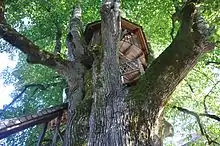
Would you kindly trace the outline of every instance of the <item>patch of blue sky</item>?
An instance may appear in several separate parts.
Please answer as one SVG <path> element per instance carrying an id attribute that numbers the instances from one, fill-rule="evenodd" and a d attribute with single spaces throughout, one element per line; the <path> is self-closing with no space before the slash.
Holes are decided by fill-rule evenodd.
<path id="1" fill-rule="evenodd" d="M 0 96 L 1 94 L 0 99 L 0 109 L 4 108 L 3 107 L 3 105 L 8 104 L 12 101 L 12 98 L 10 96 L 11 92 L 15 89 L 13 85 L 9 84 L 10 85 L 5 85 L 4 83 L 4 79 L 2 78 L 0 78 Z M 0 53 L 0 72 L 2 72 L 5 70 L 3 69 L 9 68 L 11 70 L 16 67 L 17 61 L 17 56 L 16 59 L 11 60 L 9 56 L 10 54 L 3 52 L 4 53 Z"/>

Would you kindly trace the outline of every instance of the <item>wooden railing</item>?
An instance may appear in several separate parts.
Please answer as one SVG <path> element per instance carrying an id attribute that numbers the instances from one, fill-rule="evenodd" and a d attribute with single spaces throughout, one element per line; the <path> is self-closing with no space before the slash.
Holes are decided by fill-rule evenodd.
<path id="1" fill-rule="evenodd" d="M 46 109 L 39 112 L 38 113 L 26 116 L 9 119 L 1 120 L 0 123 L 0 139 L 4 138 L 12 134 L 16 133 L 25 129 L 33 126 L 36 125 L 49 122 L 50 121 L 57 117 L 59 115 L 63 113 L 63 111 L 67 109 L 68 104 L 66 103 L 64 104 Z"/>

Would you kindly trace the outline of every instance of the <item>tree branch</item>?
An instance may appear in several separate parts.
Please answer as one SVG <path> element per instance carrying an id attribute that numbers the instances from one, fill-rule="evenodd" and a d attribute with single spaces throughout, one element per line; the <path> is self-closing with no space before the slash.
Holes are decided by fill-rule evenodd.
<path id="1" fill-rule="evenodd" d="M 81 61 L 79 62 L 87 68 L 91 68 L 93 61 L 94 60 L 92 54 L 91 56 L 91 52 L 86 48 L 86 45 L 84 45 L 83 29 L 81 19 L 81 7 L 78 5 L 73 9 L 72 16 L 70 20 L 70 25 L 69 32 L 66 38 L 66 45 L 68 49 L 68 58 L 70 61 L 79 60 Z"/>
<path id="2" fill-rule="evenodd" d="M 209 114 L 207 114 L 203 113 L 205 114 L 201 113 L 200 112 L 199 116 L 204 116 L 215 120 L 219 122 L 220 122 L 220 117 L 219 117 L 215 115 Z"/>
<path id="3" fill-rule="evenodd" d="M 208 75 L 201 71 L 194 68 L 193 71 L 195 71 L 201 74 L 211 81 L 213 83 L 215 83 Z"/>
<path id="4" fill-rule="evenodd" d="M 65 64 L 69 62 L 63 59 L 59 56 L 56 56 L 46 51 L 42 50 L 36 45 L 24 36 L 18 32 L 14 29 L 9 26 L 6 22 L 4 16 L 4 5 L 2 0 L 0 3 L 0 35 L 4 40 L 8 42 L 12 45 L 16 47 L 20 50 L 25 54 L 27 55 L 27 61 L 28 63 L 37 64 L 41 64 L 47 66 L 51 68 L 55 68 L 58 64 Z"/>
<path id="5" fill-rule="evenodd" d="M 12 103 L 10 103 L 4 107 L 1 111 L 0 116 L 11 106 L 23 95 L 28 88 L 38 87 L 36 88 L 34 92 L 36 92 L 37 89 L 44 90 L 45 90 L 51 86 L 54 86 L 60 83 L 61 82 L 53 82 L 55 83 L 50 83 L 45 85 L 41 84 L 29 84 L 24 86 L 23 88 L 25 88 L 10 102 Z"/>
<path id="6" fill-rule="evenodd" d="M 211 64 L 220 65 L 220 62 L 211 61 L 207 61 L 206 64 L 207 65 Z"/>
<path id="7" fill-rule="evenodd" d="M 4 5 L 5 1 L 3 0 L 1 0 L 0 3 L 0 22 L 5 23 L 6 21 L 5 20 L 4 13 L 5 7 L 5 3 Z"/>
<path id="8" fill-rule="evenodd" d="M 66 41 L 68 50 L 68 55 L 71 61 L 72 60 L 80 60 L 81 57 L 84 53 L 84 47 L 82 45 L 82 30 L 81 13 L 81 9 L 80 4 L 73 9 L 72 16 L 70 20 L 69 29 L 69 33 L 68 33 Z"/>
<path id="9" fill-rule="evenodd" d="M 134 87 L 133 93 L 134 97 L 138 97 L 137 101 L 139 101 L 140 105 L 146 104 L 150 101 L 152 107 L 159 108 L 165 104 L 176 87 L 184 78 L 197 62 L 198 57 L 202 54 L 210 50 L 214 49 L 214 45 L 213 45 L 205 39 L 207 38 L 206 34 L 203 34 L 203 30 L 200 30 L 200 27 L 192 28 L 192 25 L 198 25 L 202 22 L 195 18 L 199 17 L 197 14 L 196 8 L 194 3 L 189 3 L 184 6 L 181 11 L 181 14 L 179 19 L 181 23 L 180 27 L 175 38 L 172 42 L 166 49 L 158 58 L 154 60 L 150 67 L 146 70 L 144 75 L 139 81 L 136 87 Z"/>
<path id="10" fill-rule="evenodd" d="M 82 31 L 81 14 L 81 10 L 80 5 L 77 5 L 73 11 L 72 17 L 71 17 L 69 25 L 69 32 L 66 39 L 68 50 L 68 55 L 71 61 L 74 61 L 74 65 L 72 68 L 71 64 L 66 74 L 68 85 L 68 94 L 67 96 L 69 100 L 69 101 L 68 107 L 69 105 L 67 125 L 65 135 L 64 145 L 73 145 L 76 139 L 71 135 L 73 135 L 72 130 L 73 130 L 75 125 L 73 125 L 73 119 L 75 112 L 75 110 L 77 106 L 83 98 L 84 94 L 84 78 L 85 68 L 81 62 L 81 57 L 84 55 L 85 49 L 82 45 Z M 71 71 L 71 76 L 70 74 Z"/>
<path id="11" fill-rule="evenodd" d="M 41 6 L 48 12 L 48 15 L 49 13 L 51 17 L 55 19 L 53 19 L 53 23 L 54 23 L 56 28 L 55 41 L 54 55 L 60 54 L 61 48 L 62 43 L 61 45 L 62 31 L 62 26 L 60 26 L 60 25 L 56 18 L 57 18 L 57 17 L 56 13 L 52 12 L 51 14 L 51 6 L 52 7 L 51 3 L 50 3 L 46 1 L 44 2 L 48 4 L 46 6 L 45 4 Z"/>
<path id="12" fill-rule="evenodd" d="M 220 117 L 216 116 L 217 115 L 213 115 L 207 114 L 197 113 L 181 107 L 173 106 L 173 108 L 175 108 L 184 113 L 186 113 L 191 115 L 195 117 L 199 125 L 200 131 L 203 136 L 205 136 L 208 142 L 208 144 L 213 144 L 211 143 L 219 144 L 219 143 L 211 139 L 210 136 L 209 136 L 201 123 L 199 116 L 203 116 L 208 117 L 212 119 L 217 120 L 219 123 L 220 121 Z"/>
<path id="13" fill-rule="evenodd" d="M 192 111 L 190 111 L 187 109 L 180 107 L 175 106 L 172 108 L 175 108 L 182 112 L 189 114 L 195 117 L 199 125 L 200 130 L 202 135 L 206 134 L 204 133 L 204 129 L 202 125 L 198 114 Z"/>
<path id="14" fill-rule="evenodd" d="M 193 115 L 201 116 L 210 118 L 215 120 L 219 122 L 220 122 L 220 117 L 217 116 L 212 114 L 201 113 L 197 113 L 193 111 L 191 111 L 187 109 L 181 107 L 173 106 L 173 108 L 175 108 L 179 110 L 180 111 L 192 114 Z"/>
<path id="15" fill-rule="evenodd" d="M 190 89 L 193 94 L 194 92 L 192 85 L 186 80 L 185 79 L 186 83 Z"/>
<path id="16" fill-rule="evenodd" d="M 61 49 L 61 44 L 62 32 L 61 28 L 58 23 L 55 23 L 56 29 L 56 42 L 54 51 L 54 55 L 57 55 L 57 53 L 60 53 Z"/>
<path id="17" fill-rule="evenodd" d="M 208 113 L 207 105 L 206 104 L 206 100 L 209 95 L 214 89 L 217 85 L 219 82 L 220 84 L 220 81 L 217 81 L 212 88 L 208 93 L 207 96 L 206 94 L 203 100 L 204 109 L 206 114 Z"/>

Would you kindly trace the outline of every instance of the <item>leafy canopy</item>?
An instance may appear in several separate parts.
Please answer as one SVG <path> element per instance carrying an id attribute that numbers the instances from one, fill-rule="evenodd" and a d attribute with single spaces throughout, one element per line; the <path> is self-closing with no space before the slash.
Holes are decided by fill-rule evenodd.
<path id="1" fill-rule="evenodd" d="M 192 134 L 197 133 L 200 137 L 201 135 L 197 122 L 194 117 L 190 116 L 172 108 L 174 105 L 186 108 L 198 112 L 204 112 L 204 97 L 206 100 L 207 111 L 216 115 L 220 115 L 220 111 L 219 107 L 220 103 L 220 85 L 216 83 L 220 80 L 220 54 L 219 43 L 217 48 L 213 51 L 199 58 L 199 62 L 186 78 L 177 88 L 166 108 L 166 117 L 174 126 L 176 137 L 183 135 L 185 143 L 191 141 Z M 6 16 L 8 23 L 35 43 L 45 50 L 53 52 L 55 45 L 55 38 L 58 25 L 62 32 L 62 49 L 61 53 L 64 57 L 67 50 L 65 46 L 65 39 L 68 28 L 68 24 L 72 9 L 76 2 L 72 0 L 33 0 L 29 1 L 23 0 L 6 0 Z M 28 88 L 25 93 L 20 96 L 15 105 L 14 103 L 5 113 L 1 118 L 9 118 L 35 112 L 47 107 L 62 103 L 62 92 L 67 84 L 59 77 L 57 73 L 50 69 L 39 65 L 30 65 L 26 63 L 25 56 L 19 52 L 19 57 L 17 66 L 13 71 L 7 70 L 2 73 L 1 77 L 5 78 L 5 83 L 14 85 L 17 89 L 11 94 L 12 98 L 17 97 L 24 85 L 36 83 L 49 87 L 44 90 L 39 89 L 38 87 Z M 127 18 L 143 27 L 148 40 L 151 44 L 155 57 L 157 57 L 172 41 L 170 33 L 173 26 L 172 25 L 171 17 L 175 10 L 172 0 L 127 0 L 122 2 L 122 16 Z M 219 2 L 214 1 L 205 1 L 200 4 L 200 9 L 209 24 L 217 27 L 212 41 L 218 41 L 220 36 L 220 19 Z M 90 22 L 100 19 L 99 10 L 101 4 L 101 0 L 82 0 L 81 4 L 83 11 L 83 17 L 84 27 Z M 35 143 L 39 134 L 39 126 L 24 131 L 23 134 L 18 134 L 14 137 L 9 137 L 7 140 L 8 145 L 23 144 L 29 145 Z M 215 140 L 220 142 L 220 124 L 207 118 L 202 118 L 202 123 L 207 131 Z M 5 46 L 5 42 L 1 42 L 1 51 L 4 51 L 16 54 L 13 47 L 9 45 Z M 206 140 L 203 136 L 194 141 L 194 143 L 201 144 L 205 144 Z M 175 140 L 171 138 L 166 142 L 170 144 L 175 144 Z M 174 25 L 178 28 L 178 22 Z"/>

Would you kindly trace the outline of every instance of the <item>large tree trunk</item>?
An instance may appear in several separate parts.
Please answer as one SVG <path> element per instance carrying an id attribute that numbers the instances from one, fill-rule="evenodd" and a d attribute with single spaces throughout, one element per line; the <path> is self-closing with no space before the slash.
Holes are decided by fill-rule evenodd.
<path id="1" fill-rule="evenodd" d="M 113 145 L 117 146 L 122 145 L 155 145 L 150 136 L 151 131 L 155 124 L 156 117 L 157 117 L 159 112 L 158 107 L 150 108 L 150 106 L 146 105 L 150 109 L 145 114 L 150 116 L 143 120 L 147 121 L 143 123 L 139 118 L 140 114 L 139 112 L 141 109 L 134 107 L 136 106 L 132 100 L 129 100 L 129 95 L 133 96 L 128 93 L 130 89 L 126 85 L 122 85 L 119 68 L 118 45 L 120 34 L 120 14 L 119 10 L 120 2 L 116 1 L 109 2 L 104 2 L 104 3 L 101 9 L 101 14 L 102 18 L 101 25 L 101 38 L 99 38 L 99 32 L 94 33 L 93 38 L 92 46 L 101 46 L 98 48 L 99 52 L 95 57 L 95 60 L 93 66 L 93 95 L 92 97 L 94 100 L 92 107 L 89 124 L 90 128 L 88 140 L 88 145 L 107 145 L 111 146 Z"/>
<path id="2" fill-rule="evenodd" d="M 92 95 L 93 103 L 91 109 L 89 124 L 88 141 L 88 145 L 162 145 L 162 134 L 161 130 L 163 111 L 165 104 L 168 100 L 170 95 L 179 83 L 187 74 L 195 64 L 200 54 L 205 52 L 208 50 L 213 49 L 213 46 L 207 42 L 202 31 L 197 28 L 192 30 L 192 23 L 196 24 L 199 16 L 194 14 L 195 8 L 194 3 L 190 3 L 185 6 L 181 13 L 181 26 L 175 39 L 171 44 L 152 64 L 139 81 L 135 87 L 129 88 L 122 84 L 120 76 L 118 58 L 118 49 L 117 45 L 119 38 L 120 26 L 119 1 L 107 1 L 102 5 L 101 12 L 102 19 L 101 24 L 101 38 L 99 38 L 99 32 L 95 32 L 93 36 L 93 42 L 91 42 L 92 50 L 95 50 L 92 71 L 92 80 L 93 84 Z"/>
<path id="3" fill-rule="evenodd" d="M 128 145 L 126 141 L 129 133 L 125 131 L 126 128 L 125 117 L 127 113 L 127 109 L 125 101 L 126 94 L 126 90 L 123 86 L 121 81 L 119 68 L 118 47 L 117 43 L 119 42 L 120 28 L 119 2 L 112 2 L 108 3 L 104 3 L 101 10 L 102 14 L 101 29 L 101 37 L 98 41 L 99 32 L 94 33 L 93 37 L 95 41 L 91 43 L 99 42 L 101 44 L 92 44 L 92 46 L 101 46 L 98 48 L 99 52 L 95 57 L 95 60 L 93 66 L 93 83 L 94 88 L 92 97 L 94 100 L 90 117 L 90 123 L 89 140 L 89 145 Z"/>

